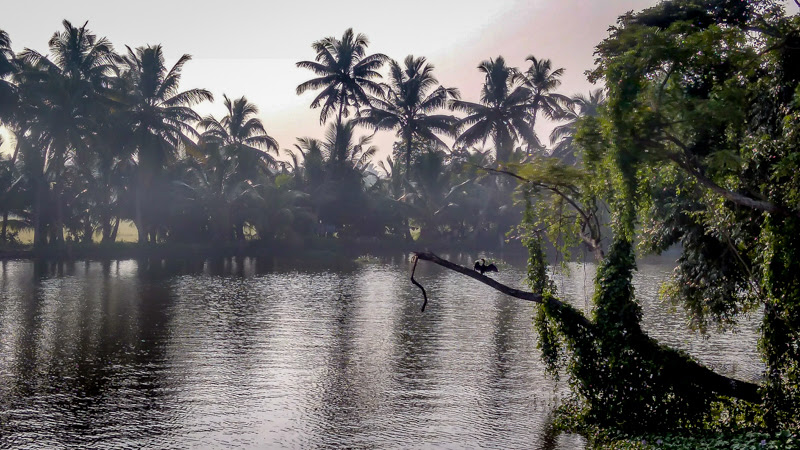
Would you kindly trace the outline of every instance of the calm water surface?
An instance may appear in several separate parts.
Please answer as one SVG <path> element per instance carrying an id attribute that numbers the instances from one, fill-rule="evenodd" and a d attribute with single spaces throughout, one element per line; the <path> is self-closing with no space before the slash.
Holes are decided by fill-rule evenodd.
<path id="1" fill-rule="evenodd" d="M 0 447 L 51 448 L 74 446 L 111 448 L 308 447 L 389 448 L 452 447 L 580 448 L 585 444 L 581 436 L 557 434 L 551 426 L 553 408 L 566 394 L 566 386 L 545 377 L 536 346 L 531 304 L 505 297 L 477 282 L 421 261 L 416 276 L 427 287 L 431 300 L 425 313 L 420 313 L 421 295 L 408 280 L 410 265 L 406 255 L 365 264 L 339 267 L 280 267 L 273 261 L 240 259 L 185 263 L 121 261 L 44 265 L 27 262 L 3 262 L 0 280 Z M 757 318 L 751 319 L 739 334 L 714 334 L 706 339 L 686 330 L 683 315 L 658 301 L 657 290 L 672 268 L 669 262 L 641 264 L 636 280 L 647 331 L 661 341 L 683 349 L 726 374 L 755 381 L 762 370 L 756 352 Z M 594 266 L 573 265 L 568 275 L 558 277 L 558 290 L 574 304 L 588 311 Z M 497 279 L 521 288 L 525 269 L 503 265 Z M 471 258 L 449 255 L 465 264 Z"/>

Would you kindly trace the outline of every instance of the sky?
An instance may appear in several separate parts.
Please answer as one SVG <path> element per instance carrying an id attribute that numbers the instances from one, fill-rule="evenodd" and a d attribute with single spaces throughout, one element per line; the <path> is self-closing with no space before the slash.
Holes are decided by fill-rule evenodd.
<path id="1" fill-rule="evenodd" d="M 509 65 L 527 69 L 527 55 L 550 59 L 555 67 L 565 67 L 560 94 L 587 93 L 595 87 L 587 81 L 584 72 L 593 67 L 593 47 L 605 37 L 619 15 L 655 5 L 657 0 L 414 0 L 398 1 L 362 0 L 315 1 L 230 0 L 223 2 L 160 0 L 125 2 L 95 0 L 45 1 L 3 1 L 0 28 L 9 33 L 15 52 L 30 47 L 45 54 L 51 34 L 62 29 L 63 18 L 78 26 L 88 21 L 91 32 L 108 38 L 118 51 L 149 44 L 162 44 L 170 67 L 183 53 L 194 57 L 184 68 L 181 89 L 204 87 L 213 93 L 216 101 L 195 107 L 202 114 L 224 115 L 222 94 L 234 99 L 244 95 L 260 108 L 260 116 L 269 134 L 278 140 L 281 148 L 291 148 L 298 136 L 323 137 L 324 129 L 319 123 L 319 111 L 308 108 L 316 91 L 297 96 L 294 88 L 315 75 L 294 65 L 297 61 L 314 59 L 313 42 L 329 36 L 340 37 L 348 27 L 369 37 L 368 53 L 383 53 L 400 62 L 409 54 L 424 56 L 435 66 L 434 74 L 444 86 L 459 88 L 463 99 L 477 102 L 483 77 L 476 68 L 481 61 L 503 55 Z M 390 152 L 395 136 L 388 131 L 375 137 L 383 157 Z M 536 127 L 544 139 L 553 125 L 544 123 Z"/>

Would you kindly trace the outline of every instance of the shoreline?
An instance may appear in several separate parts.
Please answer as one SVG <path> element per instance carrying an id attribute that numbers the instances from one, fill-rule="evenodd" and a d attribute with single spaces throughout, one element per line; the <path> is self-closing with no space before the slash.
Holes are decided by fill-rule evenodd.
<path id="1" fill-rule="evenodd" d="M 207 243 L 197 244 L 166 243 L 146 244 L 123 242 L 108 244 L 68 244 L 61 248 L 50 247 L 35 249 L 30 246 L 24 247 L 0 249 L 0 261 L 22 260 L 39 261 L 114 260 L 147 259 L 179 259 L 243 257 L 283 257 L 293 259 L 324 259 L 355 258 L 366 255 L 380 256 L 426 250 L 442 253 L 463 252 L 475 253 L 486 252 L 505 254 L 512 256 L 525 256 L 528 252 L 517 242 L 512 242 L 501 247 L 462 242 L 455 243 L 360 239 L 318 238 L 302 242 L 272 241 L 242 241 L 220 244 Z"/>

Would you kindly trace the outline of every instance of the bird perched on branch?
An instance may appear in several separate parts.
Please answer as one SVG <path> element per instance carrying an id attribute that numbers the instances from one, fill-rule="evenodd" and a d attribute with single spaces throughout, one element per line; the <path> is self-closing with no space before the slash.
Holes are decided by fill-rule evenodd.
<path id="1" fill-rule="evenodd" d="M 486 272 L 498 272 L 497 267 L 491 263 L 487 264 L 485 259 L 482 258 L 474 262 L 474 270 L 480 272 L 482 276 Z"/>

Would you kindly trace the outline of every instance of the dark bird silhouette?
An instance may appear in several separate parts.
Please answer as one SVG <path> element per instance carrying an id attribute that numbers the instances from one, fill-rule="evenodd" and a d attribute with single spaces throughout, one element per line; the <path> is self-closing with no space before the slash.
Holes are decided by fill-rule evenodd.
<path id="1" fill-rule="evenodd" d="M 480 272 L 482 276 L 486 272 L 498 272 L 497 267 L 491 263 L 487 264 L 484 258 L 480 258 L 482 259 L 475 261 L 474 270 Z"/>

